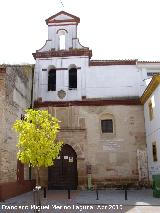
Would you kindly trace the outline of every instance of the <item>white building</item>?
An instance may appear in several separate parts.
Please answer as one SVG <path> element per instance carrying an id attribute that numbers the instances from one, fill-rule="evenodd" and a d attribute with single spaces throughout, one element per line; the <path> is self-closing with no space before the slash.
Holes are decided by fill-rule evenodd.
<path id="1" fill-rule="evenodd" d="M 35 73 L 35 99 L 42 98 L 43 101 L 61 101 L 82 100 L 82 96 L 88 99 L 93 98 L 105 98 L 109 99 L 118 98 L 139 97 L 141 94 L 141 88 L 143 84 L 141 73 L 136 66 L 137 60 L 90 60 L 93 52 L 88 48 L 84 47 L 79 43 L 79 39 L 77 37 L 77 26 L 80 20 L 74 16 L 62 11 L 46 20 L 48 27 L 48 39 L 43 47 L 35 53 L 33 54 L 36 60 Z M 48 91 L 48 73 L 50 69 L 56 69 L 56 84 L 53 90 Z M 69 84 L 69 77 L 72 73 L 69 75 L 69 69 L 76 69 L 77 83 L 75 86 Z M 59 98 L 58 93 L 61 89 L 65 92 L 65 96 L 63 99 Z"/>
<path id="2" fill-rule="evenodd" d="M 160 105 L 159 101 L 160 99 L 160 77 L 159 75 L 155 75 L 152 79 L 151 81 L 144 92 L 141 98 L 141 100 L 144 105 L 144 111 L 145 123 L 146 135 L 147 149 L 148 159 L 148 163 L 149 175 L 151 181 L 152 179 L 152 175 L 155 174 L 160 174 Z"/>

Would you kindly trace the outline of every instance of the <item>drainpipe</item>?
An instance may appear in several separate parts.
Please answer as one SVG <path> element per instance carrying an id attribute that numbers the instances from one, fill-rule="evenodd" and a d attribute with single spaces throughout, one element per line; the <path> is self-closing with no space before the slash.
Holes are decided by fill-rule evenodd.
<path id="1" fill-rule="evenodd" d="M 32 65 L 32 80 L 31 93 L 31 102 L 30 107 L 32 110 L 33 106 L 33 93 L 34 89 L 33 91 L 34 78 L 34 71 L 35 65 Z"/>

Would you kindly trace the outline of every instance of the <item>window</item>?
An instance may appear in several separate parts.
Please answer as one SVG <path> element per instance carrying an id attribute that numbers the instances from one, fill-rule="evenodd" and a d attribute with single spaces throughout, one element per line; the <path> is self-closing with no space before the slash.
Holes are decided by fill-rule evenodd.
<path id="1" fill-rule="evenodd" d="M 59 41 L 59 45 L 58 46 L 59 50 L 65 50 L 66 48 L 66 37 L 68 32 L 66 31 L 68 30 L 63 29 L 59 29 L 57 32 L 58 36 L 57 34 Z"/>
<path id="2" fill-rule="evenodd" d="M 152 149 L 153 161 L 157 161 L 157 150 L 156 143 L 155 141 L 152 145 Z"/>
<path id="3" fill-rule="evenodd" d="M 149 111 L 149 115 L 150 121 L 153 120 L 153 108 L 152 101 L 150 101 L 148 105 Z"/>
<path id="4" fill-rule="evenodd" d="M 50 69 L 48 75 L 48 91 L 56 91 L 56 69 Z"/>
<path id="5" fill-rule="evenodd" d="M 101 127 L 102 133 L 113 133 L 113 120 L 111 119 L 107 119 L 105 120 L 101 120 Z"/>
<path id="6" fill-rule="evenodd" d="M 69 69 L 69 89 L 77 89 L 77 69 L 76 68 L 73 68 Z"/>
<path id="7" fill-rule="evenodd" d="M 116 130 L 115 119 L 113 115 L 113 114 L 108 113 L 104 113 L 102 114 L 101 114 L 99 118 L 100 118 L 99 127 L 101 136 L 103 137 L 101 138 L 114 138 L 116 134 Z"/>

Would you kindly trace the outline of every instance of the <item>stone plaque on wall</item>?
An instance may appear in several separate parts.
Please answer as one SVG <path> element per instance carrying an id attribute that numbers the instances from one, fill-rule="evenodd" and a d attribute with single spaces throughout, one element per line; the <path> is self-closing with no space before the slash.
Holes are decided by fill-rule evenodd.
<path id="1" fill-rule="evenodd" d="M 114 142 L 109 142 L 108 144 L 104 145 L 103 146 L 103 151 L 113 151 L 119 149 L 120 149 L 120 145 Z"/>

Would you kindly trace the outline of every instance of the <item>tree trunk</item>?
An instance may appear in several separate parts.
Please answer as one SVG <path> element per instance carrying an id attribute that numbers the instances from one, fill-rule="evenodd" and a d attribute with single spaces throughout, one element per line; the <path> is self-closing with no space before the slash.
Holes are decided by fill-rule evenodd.
<path id="1" fill-rule="evenodd" d="M 40 186 L 40 172 L 39 174 L 40 168 L 38 167 L 34 168 L 36 169 L 36 186 Z"/>
<path id="2" fill-rule="evenodd" d="M 35 205 L 39 208 L 34 211 L 36 212 L 40 212 L 41 210 L 41 194 L 40 193 L 41 187 L 39 187 L 40 185 L 40 168 L 38 167 L 35 168 L 36 180 L 36 186 L 34 192 L 34 205 Z"/>

